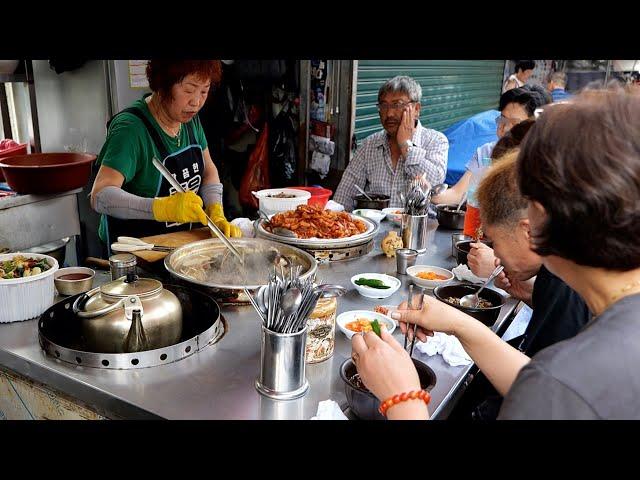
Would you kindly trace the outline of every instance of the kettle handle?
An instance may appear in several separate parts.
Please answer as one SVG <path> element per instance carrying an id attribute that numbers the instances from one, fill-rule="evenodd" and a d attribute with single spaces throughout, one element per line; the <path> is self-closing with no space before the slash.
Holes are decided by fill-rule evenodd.
<path id="1" fill-rule="evenodd" d="M 100 290 L 100 287 L 96 287 L 77 298 L 72 307 L 74 314 L 81 318 L 94 318 L 108 313 L 120 308 L 123 304 L 125 299 L 122 299 L 115 303 L 107 306 L 100 309 L 88 312 L 83 310 L 88 300 Z"/>

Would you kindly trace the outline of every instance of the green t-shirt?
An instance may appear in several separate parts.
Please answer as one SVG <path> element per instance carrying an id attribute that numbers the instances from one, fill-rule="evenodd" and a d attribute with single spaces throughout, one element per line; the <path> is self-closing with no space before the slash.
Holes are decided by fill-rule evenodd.
<path id="1" fill-rule="evenodd" d="M 156 147 L 143 122 L 132 113 L 125 112 L 114 117 L 109 127 L 106 139 L 97 159 L 98 165 L 105 165 L 120 172 L 125 178 L 122 188 L 128 192 L 146 198 L 152 198 L 156 196 L 160 183 L 161 175 L 151 162 L 154 157 L 161 161 L 164 160 Z M 207 148 L 207 141 L 201 124 L 197 115 L 189 122 L 181 126 L 179 148 L 178 141 L 164 132 L 152 115 L 144 98 L 134 102 L 132 106 L 141 110 L 158 132 L 163 143 L 168 153 L 172 154 L 184 149 L 190 145 L 187 126 L 192 128 L 196 141 L 201 147 L 203 151 Z M 106 217 L 103 213 L 100 223 L 99 236 L 104 243 L 107 237 L 106 233 L 107 229 Z"/>

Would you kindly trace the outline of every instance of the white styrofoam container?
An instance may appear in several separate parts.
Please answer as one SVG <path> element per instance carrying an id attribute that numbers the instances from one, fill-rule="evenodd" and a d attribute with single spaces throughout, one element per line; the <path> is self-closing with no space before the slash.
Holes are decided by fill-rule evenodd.
<path id="1" fill-rule="evenodd" d="M 55 290 L 53 274 L 59 269 L 59 264 L 54 257 L 42 254 L 18 252 L 0 255 L 0 262 L 10 260 L 19 255 L 29 258 L 45 259 L 52 268 L 35 276 L 13 279 L 0 279 L 0 323 L 6 323 L 31 319 L 38 317 L 53 304 L 55 297 Z"/>
<path id="2" fill-rule="evenodd" d="M 278 188 L 276 189 L 271 189 L 261 190 L 257 192 L 252 192 L 255 197 L 259 199 L 259 209 L 268 215 L 296 209 L 297 205 L 306 204 L 309 198 L 311 198 L 311 193 L 303 190 L 290 189 L 286 188 Z M 281 193 L 295 195 L 295 198 L 277 198 L 269 197 L 269 195 L 275 195 Z"/>

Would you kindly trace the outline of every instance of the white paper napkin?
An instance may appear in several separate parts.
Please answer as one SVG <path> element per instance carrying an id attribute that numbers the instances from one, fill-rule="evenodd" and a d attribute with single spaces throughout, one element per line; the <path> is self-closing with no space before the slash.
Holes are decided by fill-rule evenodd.
<path id="1" fill-rule="evenodd" d="M 462 264 L 452 269 L 452 271 L 457 279 L 461 281 L 467 281 L 476 284 L 480 285 L 484 283 L 487 279 L 476 276 L 469 268 L 466 264 Z M 506 297 L 510 296 L 506 291 L 495 286 L 494 280 L 489 285 L 489 287 Z"/>
<path id="2" fill-rule="evenodd" d="M 482 278 L 475 275 L 469 268 L 466 264 L 461 264 L 456 267 L 452 269 L 452 271 L 458 280 L 464 281 L 468 281 L 475 284 L 482 284 L 487 278 Z"/>
<path id="3" fill-rule="evenodd" d="M 320 401 L 318 405 L 316 416 L 312 417 L 311 420 L 348 420 L 348 418 L 342 411 L 339 406 L 335 401 L 331 400 L 327 400 L 323 401 Z"/>
<path id="4" fill-rule="evenodd" d="M 445 362 L 452 366 L 462 366 L 471 364 L 472 360 L 462 346 L 460 342 L 455 336 L 446 334 L 441 332 L 434 332 L 434 337 L 428 337 L 427 342 L 416 342 L 415 347 L 420 352 L 430 356 L 441 354 Z"/>

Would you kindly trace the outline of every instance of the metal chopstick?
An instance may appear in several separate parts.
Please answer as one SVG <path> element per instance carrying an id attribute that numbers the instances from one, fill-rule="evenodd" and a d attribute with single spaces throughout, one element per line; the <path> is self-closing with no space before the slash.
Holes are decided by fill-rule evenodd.
<path id="1" fill-rule="evenodd" d="M 215 225 L 209 217 L 205 214 L 207 220 L 207 224 L 209 228 L 222 242 L 238 259 L 243 266 L 244 264 L 244 258 L 231 242 L 226 237 L 222 231 Z M 184 193 L 185 191 L 182 187 L 163 164 L 154 157 L 152 161 L 154 165 L 162 175 L 171 185 L 174 188 L 179 192 Z"/>
<path id="2" fill-rule="evenodd" d="M 409 353 L 411 358 L 413 351 L 416 337 L 417 325 L 418 324 L 414 324 L 413 327 L 411 344 Z M 423 299 L 423 293 L 419 293 L 419 299 L 417 308 L 415 308 L 415 310 L 420 310 L 422 309 Z M 410 308 L 414 310 L 413 305 L 411 305 Z"/>

